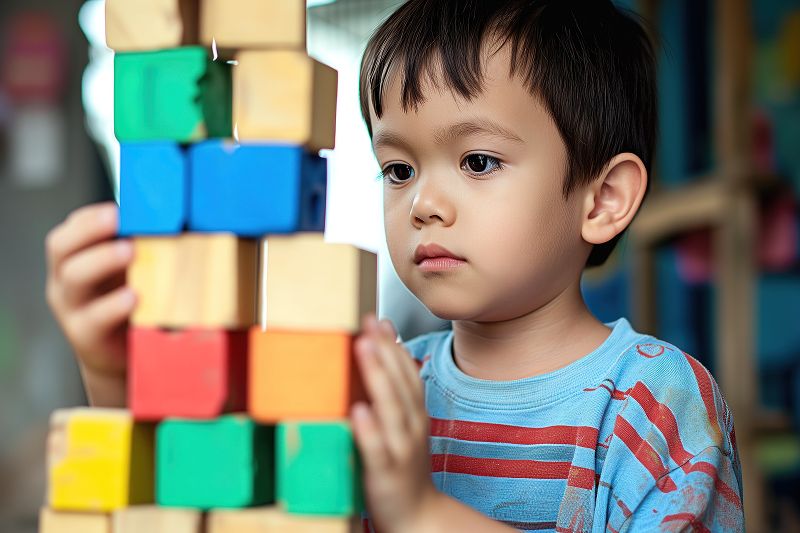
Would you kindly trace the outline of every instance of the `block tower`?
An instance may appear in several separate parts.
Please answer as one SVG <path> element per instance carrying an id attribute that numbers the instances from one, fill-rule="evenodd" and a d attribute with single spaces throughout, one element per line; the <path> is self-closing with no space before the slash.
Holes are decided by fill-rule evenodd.
<path id="1" fill-rule="evenodd" d="M 115 133 L 121 144 L 120 235 L 133 239 L 135 255 L 127 280 L 139 297 L 128 332 L 128 409 L 83 408 L 59 410 L 52 415 L 48 452 L 48 499 L 41 515 L 40 533 L 120 533 L 345 532 L 359 527 L 363 505 L 358 458 L 347 418 L 351 404 L 366 397 L 352 352 L 361 316 L 376 309 L 376 256 L 351 246 L 323 241 L 327 179 L 326 161 L 317 154 L 334 146 L 337 73 L 305 52 L 306 0 L 106 0 L 106 38 L 115 53 Z"/>

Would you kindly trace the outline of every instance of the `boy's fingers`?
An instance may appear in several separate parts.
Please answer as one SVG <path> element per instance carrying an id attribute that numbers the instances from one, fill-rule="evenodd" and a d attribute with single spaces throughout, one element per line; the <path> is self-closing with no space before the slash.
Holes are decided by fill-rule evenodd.
<path id="1" fill-rule="evenodd" d="M 378 472 L 385 469 L 389 466 L 389 457 L 379 429 L 372 411 L 366 404 L 359 402 L 353 406 L 351 414 L 354 435 L 362 457 L 366 469 L 372 472 Z"/>
<path id="2" fill-rule="evenodd" d="M 379 322 L 380 327 L 390 338 L 392 340 L 396 342 L 398 335 L 393 325 L 390 320 L 386 319 L 381 319 Z"/>
<path id="3" fill-rule="evenodd" d="M 386 338 L 380 340 L 376 340 L 378 352 L 397 396 L 402 403 L 404 418 L 407 422 L 414 415 L 419 408 L 418 402 L 405 371 L 403 367 L 405 358 L 411 360 L 411 356 L 401 346 Z"/>
<path id="4" fill-rule="evenodd" d="M 403 375 L 416 402 L 424 403 L 424 385 L 421 377 L 420 376 L 420 368 L 412 356 L 406 351 L 400 362 Z"/>
<path id="5" fill-rule="evenodd" d="M 98 298 L 74 314 L 66 326 L 74 337 L 78 338 L 87 343 L 95 343 L 113 329 L 128 320 L 136 304 L 136 297 L 133 291 L 128 286 L 123 286 Z"/>
<path id="6" fill-rule="evenodd" d="M 393 345 L 401 347 L 402 353 L 398 354 L 404 356 L 398 358 L 396 366 L 399 376 L 406 383 L 413 394 L 416 401 L 424 401 L 424 393 L 421 380 L 419 376 L 419 369 L 413 358 L 402 346 L 398 341 L 397 337 L 397 333 L 391 322 L 387 319 L 383 319 L 379 321 L 379 328 L 385 334 L 384 338 L 388 340 Z"/>
<path id="7" fill-rule="evenodd" d="M 71 307 L 81 306 L 91 295 L 96 294 L 100 284 L 123 272 L 130 263 L 133 256 L 133 244 L 129 241 L 121 240 L 103 243 L 68 257 L 62 264 L 60 271 L 57 275 L 63 283 L 63 297 L 66 304 Z"/>
<path id="8" fill-rule="evenodd" d="M 406 431 L 399 399 L 378 354 L 375 341 L 366 336 L 361 336 L 356 343 L 356 352 L 365 386 L 372 401 L 372 410 L 379 426 L 383 432 L 383 436 L 391 450 L 396 443 L 402 441 Z"/>
<path id="9" fill-rule="evenodd" d="M 51 273 L 57 273 L 64 259 L 78 251 L 94 243 L 112 238 L 116 235 L 118 224 L 118 209 L 113 201 L 101 204 L 95 204 L 78 209 L 63 222 L 48 233 L 45 243 L 48 265 Z"/>

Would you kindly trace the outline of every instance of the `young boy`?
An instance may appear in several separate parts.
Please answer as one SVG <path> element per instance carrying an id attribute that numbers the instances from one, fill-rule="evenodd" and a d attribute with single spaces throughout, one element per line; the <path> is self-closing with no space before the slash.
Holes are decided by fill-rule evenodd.
<path id="1" fill-rule="evenodd" d="M 372 404 L 354 406 L 351 420 L 364 463 L 364 477 L 370 521 L 380 532 L 469 531 L 743 531 L 741 476 L 731 414 L 713 378 L 697 361 L 670 344 L 634 331 L 624 318 L 605 325 L 592 316 L 582 300 L 579 283 L 584 267 L 602 264 L 638 210 L 644 196 L 655 143 L 656 98 L 653 50 L 640 24 L 607 1 L 521 0 L 409 0 L 381 25 L 368 44 L 362 65 L 361 86 L 362 109 L 383 174 L 386 233 L 391 258 L 402 282 L 436 315 L 453 322 L 453 331 L 431 333 L 398 345 L 392 325 L 368 316 L 355 348 Z M 116 228 L 116 209 L 112 205 L 80 209 L 48 235 L 49 302 L 77 353 L 92 404 L 124 404 L 124 324 L 136 300 L 120 279 L 131 257 L 130 243 L 110 240 Z"/>

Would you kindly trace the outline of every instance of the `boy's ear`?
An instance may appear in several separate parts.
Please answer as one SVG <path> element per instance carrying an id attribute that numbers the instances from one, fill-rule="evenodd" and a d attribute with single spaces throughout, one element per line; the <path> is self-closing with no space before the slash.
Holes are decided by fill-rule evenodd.
<path id="1" fill-rule="evenodd" d="M 633 153 L 619 153 L 611 159 L 598 177 L 585 189 L 583 207 L 582 237 L 587 242 L 593 244 L 601 244 L 609 241 L 624 230 L 630 223 L 640 206 L 647 187 L 647 172 L 640 158 Z"/>

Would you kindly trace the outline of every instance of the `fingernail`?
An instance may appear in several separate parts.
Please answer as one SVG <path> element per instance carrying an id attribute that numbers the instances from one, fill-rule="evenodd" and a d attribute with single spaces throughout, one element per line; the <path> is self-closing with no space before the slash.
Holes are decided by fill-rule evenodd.
<path id="1" fill-rule="evenodd" d="M 367 406 L 363 402 L 359 402 L 354 404 L 352 408 L 352 414 L 353 418 L 360 420 L 365 420 L 367 417 Z"/>
<path id="2" fill-rule="evenodd" d="M 386 320 L 381 320 L 380 325 L 383 331 L 392 338 L 393 341 L 396 336 L 396 333 L 390 321 Z"/>
<path id="3" fill-rule="evenodd" d="M 116 222 L 117 214 L 117 206 L 106 206 L 99 210 L 98 215 L 99 222 L 104 225 L 111 224 Z"/>
<path id="4" fill-rule="evenodd" d="M 370 352 L 374 350 L 375 345 L 373 341 L 369 337 L 363 336 L 358 341 L 361 346 L 361 349 L 364 351 Z"/>
<path id="5" fill-rule="evenodd" d="M 120 298 L 125 308 L 130 308 L 134 306 L 136 302 L 136 293 L 130 288 L 126 287 L 121 293 Z"/>
<path id="6" fill-rule="evenodd" d="M 120 240 L 115 244 L 117 254 L 120 258 L 124 260 L 128 260 L 132 257 L 133 253 L 133 246 L 131 242 L 126 240 Z"/>

